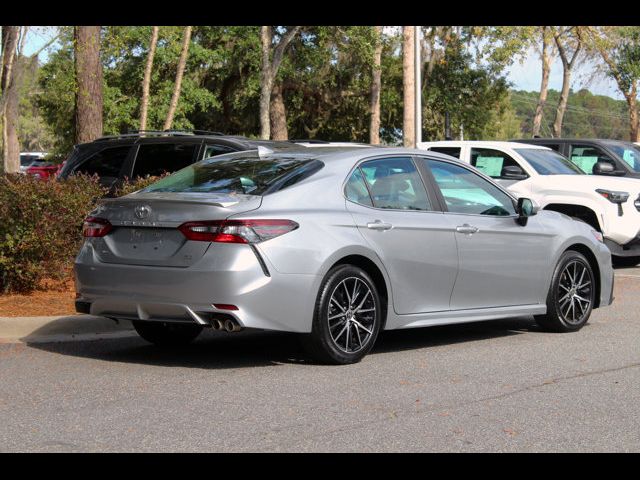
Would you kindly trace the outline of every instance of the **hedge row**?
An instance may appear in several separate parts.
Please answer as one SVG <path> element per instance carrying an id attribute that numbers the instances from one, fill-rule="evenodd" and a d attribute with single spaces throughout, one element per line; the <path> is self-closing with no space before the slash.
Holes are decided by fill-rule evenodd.
<path id="1" fill-rule="evenodd" d="M 106 189 L 100 186 L 96 177 L 78 175 L 63 181 L 52 179 L 42 180 L 30 175 L 0 175 L 0 291 L 4 293 L 13 292 L 27 293 L 39 288 L 45 279 L 62 280 L 68 275 L 82 241 L 81 230 L 83 219 L 95 207 L 97 200 L 106 194 Z M 153 182 L 156 178 L 146 178 L 138 181 L 124 184 L 118 191 L 118 195 L 129 193 Z"/>

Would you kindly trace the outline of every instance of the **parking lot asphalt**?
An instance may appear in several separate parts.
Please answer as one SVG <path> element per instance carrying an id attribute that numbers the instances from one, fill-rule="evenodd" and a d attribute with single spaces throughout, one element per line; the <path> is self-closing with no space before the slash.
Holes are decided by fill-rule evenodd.
<path id="1" fill-rule="evenodd" d="M 345 451 L 349 452 L 416 451 L 561 452 L 640 451 L 640 268 L 617 269 L 614 305 L 595 311 L 589 324 L 577 333 L 557 334 L 540 332 L 532 317 L 383 333 L 372 353 L 356 366 L 325 366 L 304 361 L 295 335 L 249 331 L 232 334 L 207 331 L 190 347 L 167 351 L 160 350 L 135 337 L 60 343 L 0 344 L 0 452 L 29 451 Z"/>

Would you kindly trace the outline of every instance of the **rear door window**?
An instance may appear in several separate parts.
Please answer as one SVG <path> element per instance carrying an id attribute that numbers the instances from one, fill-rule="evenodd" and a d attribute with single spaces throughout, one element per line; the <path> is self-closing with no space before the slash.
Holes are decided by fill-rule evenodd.
<path id="1" fill-rule="evenodd" d="M 133 177 L 157 176 L 167 173 L 171 173 L 193 164 L 200 145 L 196 143 L 186 144 L 159 143 L 155 144 L 141 144 L 134 164 Z"/>
<path id="2" fill-rule="evenodd" d="M 345 193 L 347 198 L 352 201 L 359 204 L 369 206 L 374 206 L 368 191 L 361 171 L 358 167 L 351 175 L 345 186 Z"/>
<path id="3" fill-rule="evenodd" d="M 424 184 L 411 158 L 404 157 L 371 160 L 363 163 L 360 167 L 370 191 L 374 206 L 380 208 L 406 210 L 432 210 Z"/>
<path id="4" fill-rule="evenodd" d="M 471 148 L 471 165 L 475 167 L 486 175 L 495 179 L 504 179 L 504 167 L 517 167 L 524 171 L 520 165 L 509 155 L 499 150 L 484 148 Z"/>
<path id="5" fill-rule="evenodd" d="M 97 175 L 101 178 L 119 178 L 123 164 L 129 153 L 131 146 L 123 146 L 104 149 L 96 153 L 77 167 L 73 173 L 80 173 L 88 175 Z"/>

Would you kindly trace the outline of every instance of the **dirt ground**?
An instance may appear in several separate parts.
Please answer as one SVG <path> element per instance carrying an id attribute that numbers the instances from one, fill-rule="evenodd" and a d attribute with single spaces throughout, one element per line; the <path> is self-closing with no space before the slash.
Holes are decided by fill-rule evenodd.
<path id="1" fill-rule="evenodd" d="M 40 287 L 42 289 L 29 294 L 8 294 L 0 295 L 0 317 L 39 316 L 68 315 L 75 314 L 75 289 L 73 279 L 63 281 L 45 280 Z"/>

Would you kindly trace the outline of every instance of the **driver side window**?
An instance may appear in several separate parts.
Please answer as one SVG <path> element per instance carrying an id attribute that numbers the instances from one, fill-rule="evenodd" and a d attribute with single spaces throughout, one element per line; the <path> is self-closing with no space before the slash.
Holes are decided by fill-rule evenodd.
<path id="1" fill-rule="evenodd" d="M 510 196 L 478 175 L 467 169 L 450 163 L 433 160 L 426 160 L 437 185 L 445 201 L 447 210 L 452 213 L 499 216 L 508 216 L 516 214 L 514 203 Z"/>
<path id="2" fill-rule="evenodd" d="M 571 147 L 570 161 L 580 168 L 585 173 L 590 175 L 593 174 L 593 166 L 599 161 L 609 162 L 615 169 L 615 162 L 605 153 L 596 146 L 573 144 Z"/>
<path id="3" fill-rule="evenodd" d="M 486 175 L 496 179 L 508 179 L 505 175 L 505 167 L 513 167 L 518 168 L 521 174 L 526 175 L 520 165 L 510 156 L 504 152 L 498 150 L 485 148 L 477 148 L 471 148 L 471 157 L 470 161 L 471 165 L 475 167 Z"/>

